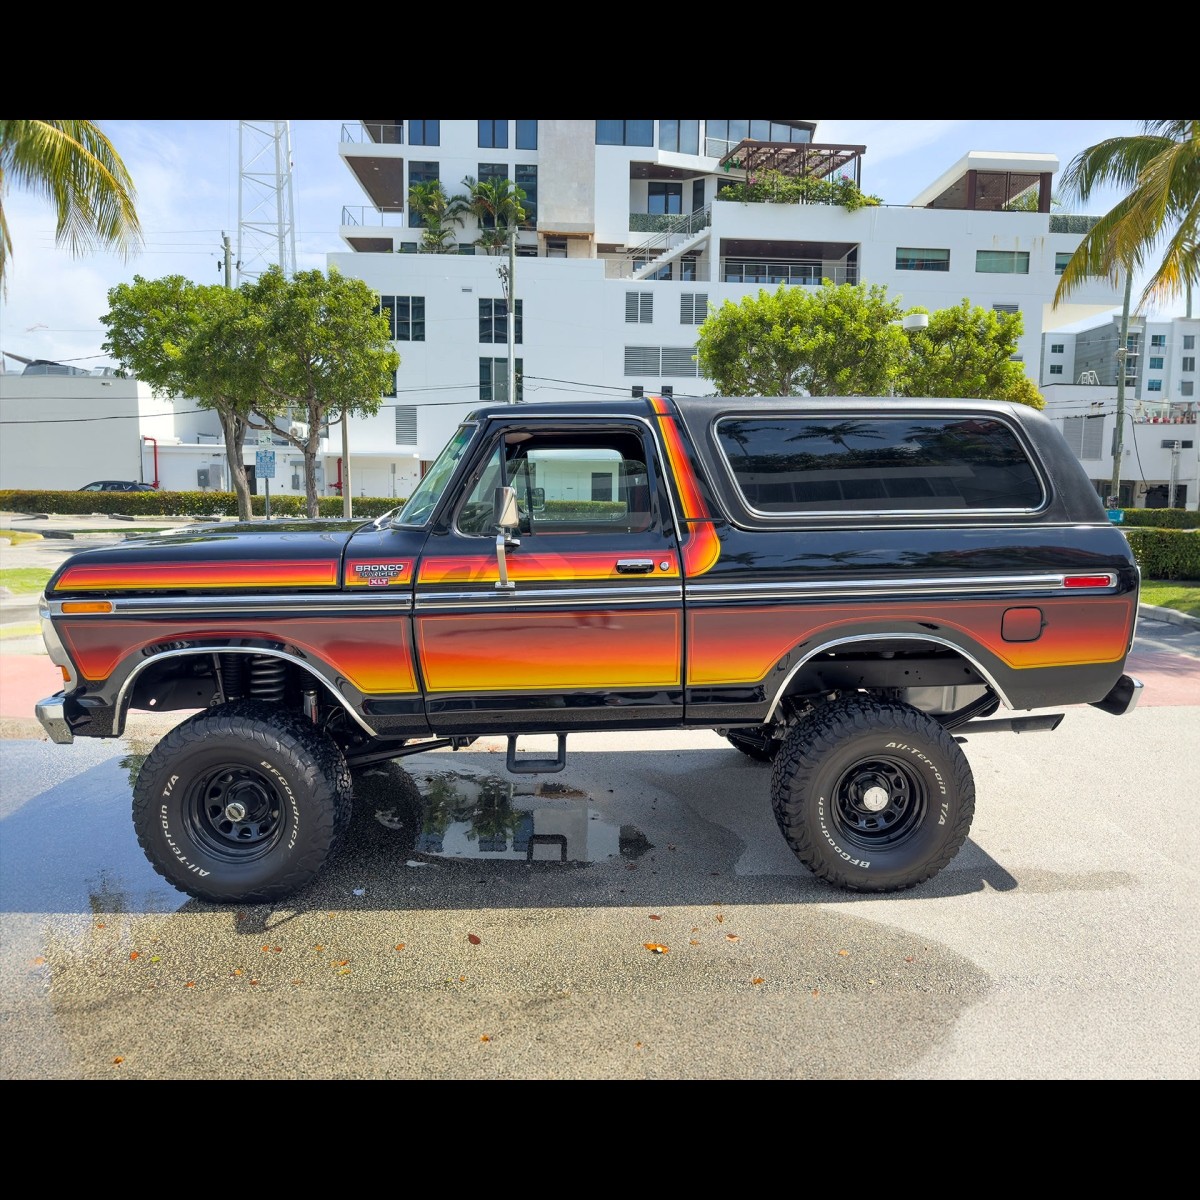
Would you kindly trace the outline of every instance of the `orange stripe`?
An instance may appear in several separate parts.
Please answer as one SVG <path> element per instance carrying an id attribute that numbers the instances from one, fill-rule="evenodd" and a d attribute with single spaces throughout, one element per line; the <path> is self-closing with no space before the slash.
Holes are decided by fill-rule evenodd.
<path id="1" fill-rule="evenodd" d="M 115 566 L 111 564 L 79 565 L 69 567 L 55 585 L 55 591 L 125 591 L 182 589 L 288 587 L 331 587 L 337 585 L 337 565 L 335 561 L 317 560 L 281 561 L 263 562 L 220 562 L 135 564 Z"/>
<path id="2" fill-rule="evenodd" d="M 586 552 L 563 554 L 527 550 L 523 547 L 508 554 L 506 560 L 510 580 L 527 582 L 542 581 L 629 580 L 630 576 L 618 573 L 617 560 L 640 556 L 655 559 L 655 578 L 677 578 L 680 572 L 675 552 L 656 550 L 639 551 L 635 548 L 619 552 Z M 482 554 L 478 556 L 448 556 L 421 559 L 418 578 L 421 585 L 494 582 L 500 578 L 495 556 Z M 660 570 L 661 562 L 669 562 L 668 570 Z"/>
<path id="3" fill-rule="evenodd" d="M 652 402 L 660 417 L 659 422 L 667 452 L 668 462 L 680 496 L 685 518 L 689 525 L 689 536 L 681 551 L 686 577 L 693 578 L 712 570 L 720 555 L 720 540 L 712 524 L 708 521 L 709 513 L 703 498 L 675 419 L 666 415 L 665 401 L 652 397 Z"/>

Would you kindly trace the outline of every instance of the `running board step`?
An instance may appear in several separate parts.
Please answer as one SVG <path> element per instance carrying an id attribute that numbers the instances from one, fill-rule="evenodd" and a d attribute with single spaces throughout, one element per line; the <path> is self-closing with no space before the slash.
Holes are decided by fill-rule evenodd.
<path id="1" fill-rule="evenodd" d="M 508 745 L 506 763 L 507 770 L 511 773 L 522 774 L 552 773 L 562 771 L 567 764 L 566 749 L 566 734 L 560 732 L 557 736 L 557 757 L 552 759 L 546 758 L 531 758 L 518 760 L 516 756 L 517 735 L 507 735 Z"/>
<path id="2" fill-rule="evenodd" d="M 977 732 L 1007 731 L 1016 733 L 1055 730 L 1065 717 L 1064 713 L 980 720 L 971 722 L 955 728 L 954 732 L 966 734 Z"/>

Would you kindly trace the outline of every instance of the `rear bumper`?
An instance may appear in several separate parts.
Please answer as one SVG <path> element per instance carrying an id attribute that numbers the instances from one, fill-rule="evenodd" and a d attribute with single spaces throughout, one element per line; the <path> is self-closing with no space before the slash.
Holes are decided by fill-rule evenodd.
<path id="1" fill-rule="evenodd" d="M 1126 715 L 1135 709 L 1142 693 L 1144 683 L 1135 677 L 1123 674 L 1107 695 L 1102 700 L 1093 702 L 1092 706 L 1113 715 Z"/>
<path id="2" fill-rule="evenodd" d="M 69 744 L 73 742 L 74 736 L 64 713 L 64 693 L 59 693 L 38 702 L 35 706 L 35 715 L 53 742 L 59 744 Z"/>

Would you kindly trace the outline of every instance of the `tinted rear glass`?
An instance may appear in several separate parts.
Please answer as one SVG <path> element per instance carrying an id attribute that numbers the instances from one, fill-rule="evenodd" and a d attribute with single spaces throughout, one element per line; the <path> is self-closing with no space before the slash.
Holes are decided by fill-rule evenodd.
<path id="1" fill-rule="evenodd" d="M 768 514 L 846 511 L 1032 510 L 1041 506 L 1044 496 L 1040 478 L 1014 431 L 1000 420 L 978 417 L 873 417 L 838 420 L 834 417 L 722 418 L 717 423 L 717 439 L 748 507 Z"/>

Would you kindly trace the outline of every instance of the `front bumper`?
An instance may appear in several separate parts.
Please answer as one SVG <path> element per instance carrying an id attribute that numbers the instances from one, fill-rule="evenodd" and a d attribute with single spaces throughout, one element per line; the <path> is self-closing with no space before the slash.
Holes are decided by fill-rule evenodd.
<path id="1" fill-rule="evenodd" d="M 1100 701 L 1092 702 L 1092 706 L 1113 715 L 1125 715 L 1135 710 L 1144 686 L 1142 681 L 1132 676 L 1123 674 L 1107 695 Z"/>
<path id="2" fill-rule="evenodd" d="M 60 693 L 39 701 L 35 706 L 35 715 L 53 742 L 57 744 L 72 744 L 74 736 L 64 712 L 64 693 Z"/>

